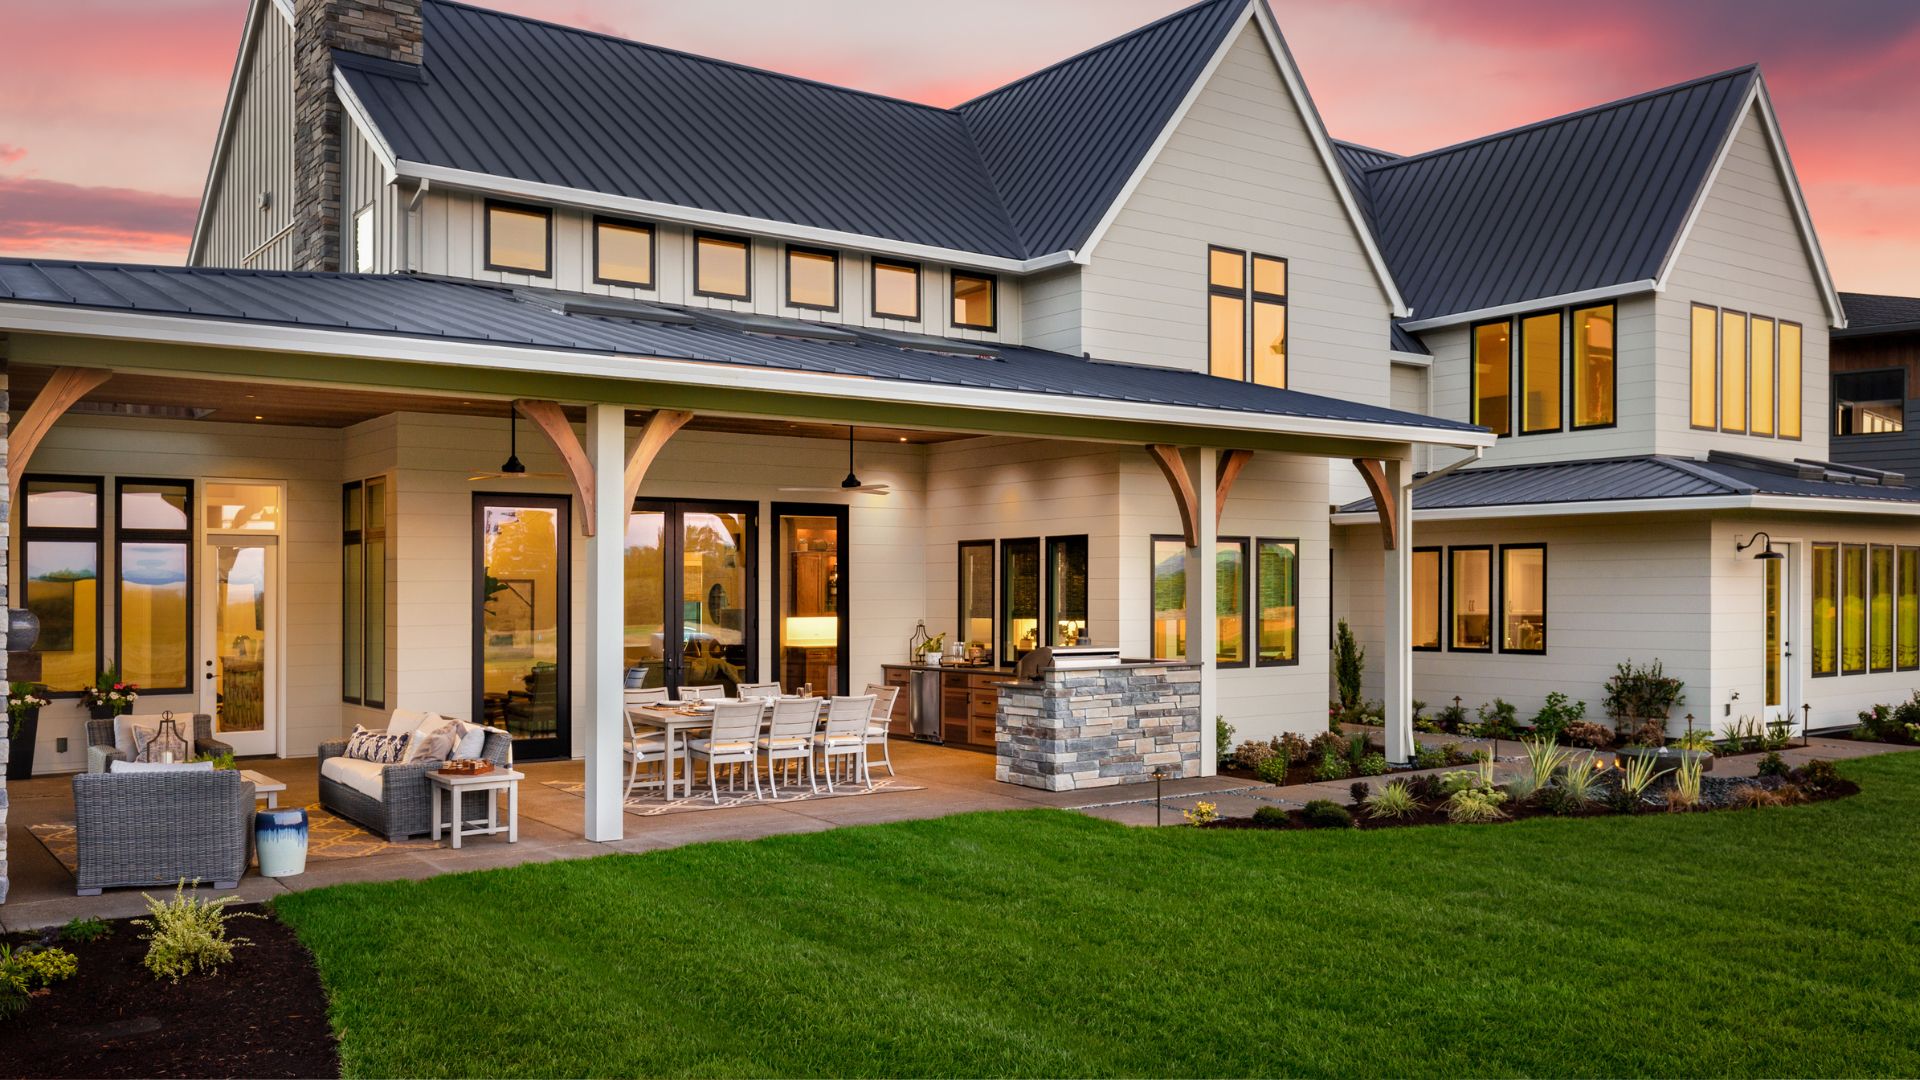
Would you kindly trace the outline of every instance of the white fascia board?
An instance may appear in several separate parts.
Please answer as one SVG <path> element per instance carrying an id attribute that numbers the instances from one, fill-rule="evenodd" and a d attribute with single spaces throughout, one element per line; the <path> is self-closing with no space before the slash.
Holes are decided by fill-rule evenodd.
<path id="1" fill-rule="evenodd" d="M 297 27 L 296 16 L 292 0 L 272 0 L 273 6 L 291 28 Z"/>
<path id="2" fill-rule="evenodd" d="M 1409 320 L 1401 324 L 1403 329 L 1416 332 L 1562 307 L 1573 306 L 1658 291 L 1658 284 L 1651 278 L 1631 282 L 1522 301 L 1425 319 Z"/>
<path id="3" fill-rule="evenodd" d="M 1753 494 L 1737 495 L 1528 504 L 1413 510 L 1413 522 L 1451 522 L 1552 517 L 1590 516 L 1754 510 L 1779 512 L 1907 517 L 1920 517 L 1920 505 L 1879 501 Z M 1373 512 L 1340 512 L 1330 518 L 1336 525 L 1357 525 L 1378 521 Z"/>
<path id="4" fill-rule="evenodd" d="M 397 161 L 391 146 L 372 121 L 369 114 L 341 70 L 336 67 L 333 73 L 334 88 L 346 114 L 356 129 L 367 141 L 382 164 L 385 183 L 391 184 L 395 182 L 399 174 Z"/>
<path id="5" fill-rule="evenodd" d="M 751 217 L 517 179 L 401 159 L 396 164 L 397 174 L 450 188 L 659 221 L 748 234 L 802 243 L 954 265 L 964 268 L 1019 274 L 1031 273 L 1073 263 L 1073 253 L 1064 251 L 1027 259 L 1014 259 Z"/>
<path id="6" fill-rule="evenodd" d="M 417 338 L 50 305 L 0 303 L 0 330 L 162 343 L 362 358 L 481 369 L 796 394 L 1121 422 L 1165 424 L 1200 429 L 1468 448 L 1493 445 L 1495 437 L 1488 432 L 1238 412 L 1197 407 L 1020 392 L 766 368 L 741 364 Z"/>
<path id="7" fill-rule="evenodd" d="M 1394 365 L 1419 368 L 1431 368 L 1434 358 L 1428 354 L 1417 354 L 1394 350 L 1389 350 L 1390 363 Z"/>
<path id="8" fill-rule="evenodd" d="M 1782 184 L 1787 192 L 1805 254 L 1817 279 L 1833 330 L 1847 327 L 1846 315 L 1829 270 L 1762 75 L 1756 70 L 1753 84 L 1715 157 L 1714 163 L 1694 196 L 1683 225 L 1667 253 L 1658 277 L 1658 290 L 1664 292 L 1681 253 L 1728 158 L 1749 113 L 1758 108 Z"/>
<path id="9" fill-rule="evenodd" d="M 221 116 L 220 124 L 203 189 L 186 263 L 190 266 L 198 262 L 212 224 L 212 197 L 235 132 L 241 90 L 260 31 L 262 11 L 270 7 L 280 12 L 292 26 L 293 18 L 289 0 L 251 0 Z"/>

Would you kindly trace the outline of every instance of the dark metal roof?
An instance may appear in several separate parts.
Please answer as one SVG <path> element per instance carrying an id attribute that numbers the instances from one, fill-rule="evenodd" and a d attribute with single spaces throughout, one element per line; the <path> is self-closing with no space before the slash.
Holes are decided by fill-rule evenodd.
<path id="1" fill-rule="evenodd" d="M 1006 258 L 1027 258 L 1073 248 L 1083 241 L 1156 137 L 1248 0 L 1208 0 L 954 109 L 945 110 L 443 0 L 424 0 L 425 64 L 419 68 L 335 52 L 341 73 L 398 159 L 494 176 Z"/>
<path id="2" fill-rule="evenodd" d="M 1390 325 L 1390 346 L 1393 351 L 1421 355 L 1430 355 L 1430 351 L 1423 341 L 1415 334 L 1405 329 L 1400 320 L 1393 320 Z"/>
<path id="3" fill-rule="evenodd" d="M 1832 337 L 1857 337 L 1920 330 L 1920 298 L 1877 294 L 1839 293 L 1849 323 L 1846 329 L 1830 331 Z"/>
<path id="4" fill-rule="evenodd" d="M 1426 153 L 1367 162 L 1361 148 L 1342 147 L 1341 161 L 1362 188 L 1383 254 L 1417 320 L 1656 278 L 1759 71 L 1749 66 Z"/>
<path id="5" fill-rule="evenodd" d="M 1712 454 L 1705 462 L 1661 455 L 1461 469 L 1415 489 L 1413 507 L 1419 510 L 1760 495 L 1798 496 L 1920 505 L 1920 489 L 1876 480 L 1902 480 L 1895 474 L 1882 477 L 1846 467 L 1815 462 L 1771 462 L 1736 455 Z M 1370 498 L 1340 507 L 1342 513 L 1372 512 L 1375 506 Z"/>
<path id="6" fill-rule="evenodd" d="M 1196 372 L 1100 360 L 1031 348 L 879 333 L 851 327 L 826 339 L 821 323 L 625 301 L 602 297 L 430 277 L 141 266 L 0 259 L 0 326 L 8 302 L 48 304 L 248 323 L 648 358 L 683 360 L 1084 399 L 1191 407 L 1237 413 L 1393 425 L 1442 432 L 1479 431 L 1471 425 L 1326 397 L 1220 379 Z"/>

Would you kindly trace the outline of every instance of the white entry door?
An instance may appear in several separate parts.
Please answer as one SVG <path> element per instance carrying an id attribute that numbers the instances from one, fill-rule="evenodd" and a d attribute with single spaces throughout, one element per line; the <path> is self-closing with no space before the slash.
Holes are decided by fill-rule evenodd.
<path id="1" fill-rule="evenodd" d="M 209 535 L 203 554 L 200 711 L 213 715 L 215 736 L 231 745 L 238 756 L 277 754 L 280 725 L 278 710 L 280 585 L 278 579 L 278 539 L 271 536 Z"/>

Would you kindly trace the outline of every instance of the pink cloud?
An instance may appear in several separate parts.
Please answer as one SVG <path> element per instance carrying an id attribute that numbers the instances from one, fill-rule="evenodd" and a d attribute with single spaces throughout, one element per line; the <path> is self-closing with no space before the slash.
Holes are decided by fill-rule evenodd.
<path id="1" fill-rule="evenodd" d="M 25 157 L 27 152 L 24 148 L 7 144 L 0 143 L 0 165 L 11 164 L 19 161 Z"/>
<path id="2" fill-rule="evenodd" d="M 124 188 L 79 185 L 62 182 L 0 175 L 0 255 L 97 258 L 104 253 L 127 253 L 152 262 L 157 255 L 176 262 L 188 241 L 197 209 L 198 199 Z"/>

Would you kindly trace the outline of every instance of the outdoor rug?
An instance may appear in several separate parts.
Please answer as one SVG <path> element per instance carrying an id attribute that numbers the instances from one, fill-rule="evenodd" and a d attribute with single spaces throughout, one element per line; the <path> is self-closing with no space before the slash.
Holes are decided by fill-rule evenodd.
<path id="1" fill-rule="evenodd" d="M 625 801 L 625 813 L 645 817 L 724 809 L 749 805 L 772 806 L 832 799 L 880 795 L 898 792 L 925 790 L 920 786 L 903 783 L 892 777 L 876 777 L 870 790 L 859 784 L 842 784 L 836 781 L 836 790 L 830 795 L 823 784 L 816 795 L 804 786 L 781 786 L 778 799 L 756 800 L 750 786 L 740 792 L 722 791 L 717 805 L 708 793 L 698 788 L 693 796 L 664 801 L 643 788 Z M 584 783 L 575 781 L 547 781 L 543 785 L 584 799 Z"/>
<path id="2" fill-rule="evenodd" d="M 392 851 L 431 848 L 437 845 L 425 837 L 400 843 L 393 843 L 313 804 L 306 807 L 309 819 L 308 860 L 350 859 Z M 50 822 L 30 825 L 29 830 L 54 857 L 71 873 L 77 871 L 77 855 L 76 826 L 70 822 Z"/>

